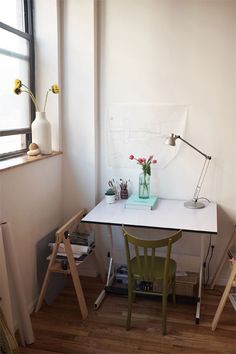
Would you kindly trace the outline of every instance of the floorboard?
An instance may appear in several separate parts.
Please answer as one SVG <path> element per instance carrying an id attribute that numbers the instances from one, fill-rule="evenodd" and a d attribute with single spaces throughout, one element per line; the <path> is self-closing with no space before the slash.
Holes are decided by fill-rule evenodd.
<path id="1" fill-rule="evenodd" d="M 201 312 L 201 318 L 199 326 L 195 324 L 195 306 L 191 304 L 177 303 L 176 308 L 169 302 L 168 307 L 167 329 L 169 333 L 165 336 L 161 335 L 161 302 L 154 299 L 139 297 L 134 305 L 132 320 L 132 327 L 130 331 L 125 330 L 127 307 L 127 297 L 123 295 L 107 294 L 105 299 L 99 310 L 94 310 L 93 305 L 96 298 L 102 288 L 102 284 L 99 278 L 91 278 L 83 277 L 82 283 L 89 312 L 88 318 L 84 321 L 82 320 L 74 290 L 72 285 L 63 290 L 51 305 L 44 304 L 38 313 L 33 313 L 31 319 L 36 340 L 32 345 L 25 347 L 20 347 L 20 354 L 133 354 L 212 354 L 236 354 L 236 313 L 228 300 L 216 330 L 212 333 L 211 324 L 220 299 L 221 289 L 209 290 L 204 290 Z"/>

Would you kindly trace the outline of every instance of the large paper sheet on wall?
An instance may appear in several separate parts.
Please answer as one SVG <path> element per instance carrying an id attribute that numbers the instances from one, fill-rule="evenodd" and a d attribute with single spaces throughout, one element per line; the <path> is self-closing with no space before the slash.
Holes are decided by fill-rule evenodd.
<path id="1" fill-rule="evenodd" d="M 15 249 L 14 238 L 11 229 L 10 224 L 6 222 L 0 223 L 1 233 L 1 243 L 3 247 L 2 253 L 3 251 L 5 255 L 7 274 L 4 276 L 7 276 L 7 281 L 10 285 L 9 290 L 9 294 L 12 300 L 14 299 L 16 309 L 17 309 L 16 313 L 15 313 L 20 335 L 22 345 L 25 346 L 25 344 L 32 344 L 34 341 L 34 336 L 30 317 L 27 303 L 22 279 L 17 258 L 17 250 Z M 8 308 L 8 313 L 14 313 L 11 309 Z M 11 278 L 11 282 L 9 281 Z"/>
<path id="2" fill-rule="evenodd" d="M 8 327 L 10 329 L 11 333 L 14 333 L 14 325 L 13 320 L 12 305 L 10 297 L 10 289 L 9 285 L 7 269 L 6 262 L 6 255 L 5 257 L 3 238 L 1 226 L 0 227 L 0 285 L 1 283 L 0 288 L 1 307 L 5 318 L 6 318 Z"/>
<path id="3" fill-rule="evenodd" d="M 163 168 L 174 158 L 177 153 L 179 148 L 179 144 L 174 148 L 165 145 L 165 139 L 171 132 L 179 135 L 183 135 L 186 125 L 188 114 L 188 110 L 189 106 L 185 105 L 169 105 L 147 104 L 111 104 L 108 110 L 108 163 L 110 167 L 131 167 L 127 157 L 132 154 L 138 157 L 146 157 L 153 153 L 158 160 L 158 167 Z"/>

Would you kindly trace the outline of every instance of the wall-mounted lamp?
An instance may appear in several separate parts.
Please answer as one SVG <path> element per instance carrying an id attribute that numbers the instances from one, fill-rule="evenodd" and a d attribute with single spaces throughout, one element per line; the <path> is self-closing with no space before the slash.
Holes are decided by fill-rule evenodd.
<path id="1" fill-rule="evenodd" d="M 168 145 L 173 146 L 177 145 L 176 144 L 176 140 L 179 139 L 191 147 L 205 157 L 205 160 L 198 181 L 192 200 L 190 201 L 185 202 L 184 205 L 186 208 L 190 208 L 194 209 L 203 208 L 205 207 L 205 204 L 199 201 L 198 200 L 199 194 L 206 174 L 209 164 L 211 157 L 202 152 L 191 144 L 185 140 L 180 136 L 172 133 L 169 138 L 168 137 L 165 143 Z"/>

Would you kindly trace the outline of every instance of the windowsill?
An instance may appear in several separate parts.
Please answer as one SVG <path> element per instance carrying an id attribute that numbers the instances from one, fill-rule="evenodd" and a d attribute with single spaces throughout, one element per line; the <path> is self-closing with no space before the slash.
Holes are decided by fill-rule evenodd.
<path id="1" fill-rule="evenodd" d="M 61 153 L 63 152 L 53 151 L 52 154 L 46 155 L 31 156 L 31 157 L 26 154 L 21 156 L 0 161 L 0 171 L 2 171 L 14 168 L 19 166 L 46 159 L 47 158 L 49 158 L 63 154 Z"/>

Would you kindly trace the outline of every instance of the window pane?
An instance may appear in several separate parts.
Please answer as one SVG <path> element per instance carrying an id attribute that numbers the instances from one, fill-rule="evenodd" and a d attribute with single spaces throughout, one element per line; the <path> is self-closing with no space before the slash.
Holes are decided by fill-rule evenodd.
<path id="1" fill-rule="evenodd" d="M 0 154 L 4 154 L 6 153 L 19 151 L 23 149 L 26 149 L 26 139 L 25 135 L 11 135 L 13 136 L 8 136 L 0 137 Z"/>
<path id="2" fill-rule="evenodd" d="M 0 0 L 0 80 L 2 84 L 0 86 L 0 159 L 8 158 L 15 155 L 23 153 L 27 150 L 30 140 L 31 112 L 32 102 L 28 93 L 23 91 L 29 87 L 34 86 L 34 73 L 32 69 L 34 68 L 34 53 L 32 7 L 33 0 Z M 18 95 L 14 93 L 15 82 L 16 78 L 20 80 L 24 86 Z M 23 33 L 29 29 L 29 33 Z"/>
<path id="3" fill-rule="evenodd" d="M 23 19 L 24 9 L 23 0 L 0 0 L 0 21 L 8 25 L 20 30 L 25 31 L 25 29 Z"/>
<path id="4" fill-rule="evenodd" d="M 11 43 L 11 48 L 14 52 L 9 55 L 1 49 L 2 43 L 0 40 L 0 74 L 2 85 L 0 85 L 0 130 L 9 130 L 13 129 L 26 128 L 30 127 L 30 101 L 28 93 L 21 93 L 19 96 L 14 93 L 14 82 L 16 78 L 20 79 L 25 85 L 29 86 L 29 62 L 26 58 L 29 56 L 19 55 L 14 56 L 14 53 L 19 46 L 25 48 L 24 51 L 26 55 L 28 51 L 28 41 L 17 36 L 12 36 L 15 37 L 15 48 Z M 0 37 L 3 30 L 0 29 Z"/>
<path id="5" fill-rule="evenodd" d="M 0 51 L 3 53 L 9 54 L 15 56 L 17 56 L 25 60 L 29 60 L 29 49 L 28 41 L 25 39 L 13 33 L 7 31 L 7 30 L 0 28 Z"/>

